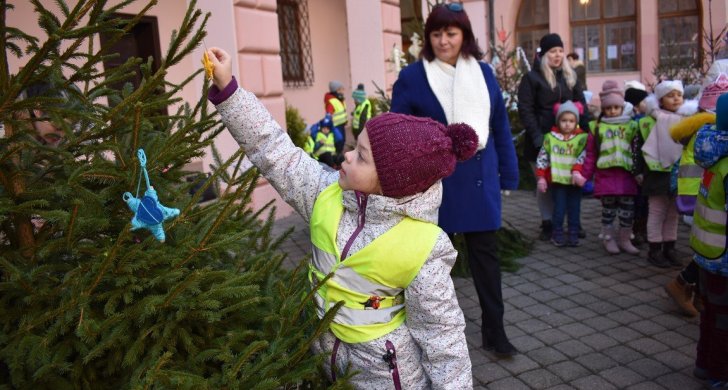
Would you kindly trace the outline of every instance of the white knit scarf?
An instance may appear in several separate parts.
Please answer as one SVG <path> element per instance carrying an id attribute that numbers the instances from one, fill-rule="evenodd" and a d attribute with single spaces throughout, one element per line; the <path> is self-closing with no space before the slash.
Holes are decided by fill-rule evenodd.
<path id="1" fill-rule="evenodd" d="M 466 123 L 474 129 L 478 137 L 478 150 L 485 149 L 489 134 L 490 100 L 485 79 L 478 61 L 471 57 L 466 58 L 459 56 L 455 67 L 437 59 L 431 62 L 423 59 L 426 76 L 429 84 L 445 113 L 448 124 L 459 123 Z"/>

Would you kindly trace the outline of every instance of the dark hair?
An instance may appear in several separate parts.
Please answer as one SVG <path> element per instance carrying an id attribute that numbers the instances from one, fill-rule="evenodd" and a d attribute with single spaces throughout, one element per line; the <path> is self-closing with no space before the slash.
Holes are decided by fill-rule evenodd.
<path id="1" fill-rule="evenodd" d="M 463 44 L 460 52 L 465 56 L 471 56 L 480 61 L 485 55 L 478 45 L 473 33 L 470 21 L 464 10 L 458 11 L 453 11 L 443 4 L 439 4 L 434 6 L 426 21 L 424 35 L 424 46 L 421 52 L 421 56 L 429 61 L 433 60 L 435 56 L 430 40 L 430 34 L 435 31 L 449 27 L 456 27 L 461 29 L 463 33 Z"/>
<path id="2" fill-rule="evenodd" d="M 567 55 L 567 58 L 575 60 L 579 60 L 579 56 L 576 52 L 572 52 Z"/>

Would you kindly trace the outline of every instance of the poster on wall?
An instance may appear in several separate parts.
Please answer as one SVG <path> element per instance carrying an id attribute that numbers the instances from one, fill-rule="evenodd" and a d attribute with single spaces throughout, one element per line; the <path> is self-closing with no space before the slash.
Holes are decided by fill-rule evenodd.
<path id="1" fill-rule="evenodd" d="M 618 55 L 617 54 L 617 45 L 608 45 L 607 50 L 607 59 L 617 59 Z"/>
<path id="2" fill-rule="evenodd" d="M 589 50 L 588 55 L 589 53 L 589 60 L 598 60 L 599 58 L 599 47 L 590 47 Z"/>

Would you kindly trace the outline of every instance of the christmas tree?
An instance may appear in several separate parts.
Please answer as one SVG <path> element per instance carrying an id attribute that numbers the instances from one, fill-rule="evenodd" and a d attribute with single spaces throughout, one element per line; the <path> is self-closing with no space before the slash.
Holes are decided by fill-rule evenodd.
<path id="1" fill-rule="evenodd" d="M 215 136 L 225 131 L 205 97 L 192 104 L 182 102 L 178 92 L 197 77 L 204 77 L 201 70 L 177 85 L 165 80 L 166 73 L 201 44 L 208 18 L 191 2 L 159 64 L 143 58 L 131 58 L 115 68 L 104 68 L 103 62 L 116 55 L 108 49 L 131 29 L 157 2 L 145 0 L 143 10 L 131 19 L 115 16 L 135 0 L 116 1 L 90 0 L 44 2 L 32 0 L 39 24 L 48 35 L 40 39 L 8 26 L 6 16 L 14 5 L 0 0 L 0 120 L 5 128 L 0 147 L 0 388 L 146 388 L 150 387 L 275 389 L 317 384 L 317 357 L 309 355 L 309 345 L 328 323 L 313 316 L 305 267 L 286 272 L 279 267 L 284 256 L 275 249 L 285 237 L 271 238 L 271 216 L 264 220 L 247 206 L 258 177 L 254 170 L 242 170 L 242 151 L 223 161 L 218 155 L 213 172 L 203 182 L 189 181 L 184 166 L 212 147 Z M 144 228 L 132 230 L 132 212 L 122 198 L 124 191 L 141 198 L 146 190 L 137 152 L 142 147 L 146 153 L 149 179 L 163 205 L 180 209 L 179 215 L 163 222 L 164 243 Z M 12 75 L 7 64 L 9 56 L 21 57 L 26 65 Z M 213 187 L 221 189 L 215 201 L 198 203 L 204 192 Z M 54 125 L 56 139 L 39 137 L 39 128 Z M 100 46 L 92 38 L 100 34 L 107 37 Z M 129 81 L 140 77 L 138 87 Z"/>

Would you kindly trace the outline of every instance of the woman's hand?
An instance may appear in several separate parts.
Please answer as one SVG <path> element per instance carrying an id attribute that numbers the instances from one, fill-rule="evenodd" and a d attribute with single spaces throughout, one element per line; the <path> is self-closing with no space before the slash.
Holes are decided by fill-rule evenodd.
<path id="1" fill-rule="evenodd" d="M 212 47 L 207 51 L 210 61 L 214 64 L 213 77 L 213 83 L 218 89 L 222 90 L 229 84 L 232 79 L 232 63 L 231 56 L 224 50 L 216 47 Z"/>
<path id="2" fill-rule="evenodd" d="M 587 181 L 581 173 L 577 171 L 573 171 L 572 174 L 572 184 L 573 184 L 579 187 L 583 187 Z"/>

